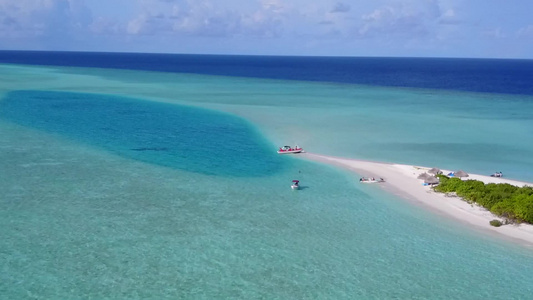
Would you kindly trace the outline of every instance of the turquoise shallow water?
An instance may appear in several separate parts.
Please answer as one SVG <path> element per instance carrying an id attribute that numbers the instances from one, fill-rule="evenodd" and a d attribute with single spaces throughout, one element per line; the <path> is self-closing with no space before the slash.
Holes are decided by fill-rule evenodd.
<path id="1" fill-rule="evenodd" d="M 369 186 L 358 186 L 354 175 L 331 167 L 273 154 L 279 144 L 299 144 L 318 153 L 448 167 L 489 172 L 496 168 L 526 180 L 530 179 L 531 103 L 518 96 L 463 94 L 419 90 L 389 89 L 342 85 L 135 72 L 2 66 L 0 85 L 2 117 L 0 121 L 0 188 L 4 192 L 0 200 L 1 252 L 0 295 L 7 298 L 200 298 L 349 299 L 360 298 L 445 299 L 528 298 L 532 291 L 531 284 L 533 256 L 530 249 L 469 229 Z M 188 105 L 185 114 L 239 125 L 233 134 L 261 150 L 249 164 L 258 163 L 258 167 L 238 169 L 250 176 L 201 171 L 213 167 L 213 161 L 192 158 L 201 168 L 160 163 L 139 157 L 155 152 L 131 150 L 146 147 L 143 142 L 159 137 L 141 136 L 143 144 L 125 147 L 120 134 L 106 135 L 98 131 L 103 126 L 89 126 L 80 131 L 81 124 L 105 124 L 122 130 L 129 137 L 140 123 L 94 114 L 72 119 L 65 123 L 56 118 L 40 124 L 55 109 L 26 102 L 32 107 L 7 106 L 28 93 L 62 99 L 64 95 L 119 105 L 131 114 L 140 98 Z M 205 151 L 221 160 L 235 161 L 227 149 L 214 148 Z M 192 105 L 234 114 L 245 119 L 193 110 Z M 143 110 L 151 116 L 161 108 L 160 103 L 142 102 Z M 182 106 L 170 105 L 163 110 L 177 119 L 183 113 Z M 294 178 L 301 179 L 304 189 L 296 192 L 287 187 Z M 157 126 L 181 128 L 182 124 L 176 119 L 169 125 Z M 184 136 L 188 143 L 198 141 L 199 135 Z M 177 148 L 168 136 L 161 143 Z M 77 113 L 96 112 L 91 107 Z M 277 163 L 275 171 L 267 168 Z"/>
<path id="2" fill-rule="evenodd" d="M 150 101 L 113 96 L 66 92 L 32 91 L 14 91 L 4 97 L 0 111 L 0 116 L 15 123 L 64 136 L 86 144 L 96 146 L 125 157 L 150 163 L 204 174 L 253 177 L 260 176 L 280 170 L 283 166 L 279 157 L 268 148 L 268 144 L 257 138 L 253 131 L 243 120 L 213 111 Z"/>

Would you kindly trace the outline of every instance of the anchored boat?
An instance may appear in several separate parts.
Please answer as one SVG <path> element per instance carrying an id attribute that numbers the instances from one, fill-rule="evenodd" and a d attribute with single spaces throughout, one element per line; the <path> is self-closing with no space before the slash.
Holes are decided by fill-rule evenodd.
<path id="1" fill-rule="evenodd" d="M 300 153 L 304 150 L 302 148 L 296 145 L 293 149 L 291 146 L 286 146 L 280 147 L 278 151 L 276 152 L 279 154 L 299 153 Z"/>
<path id="2" fill-rule="evenodd" d="M 295 190 L 299 189 L 299 180 L 294 180 L 291 182 L 293 182 L 291 186 L 291 189 Z"/>
<path id="3" fill-rule="evenodd" d="M 382 178 L 377 179 L 377 178 L 372 177 L 368 178 L 367 177 L 363 177 L 358 180 L 362 183 L 379 183 L 384 182 L 386 181 Z"/>

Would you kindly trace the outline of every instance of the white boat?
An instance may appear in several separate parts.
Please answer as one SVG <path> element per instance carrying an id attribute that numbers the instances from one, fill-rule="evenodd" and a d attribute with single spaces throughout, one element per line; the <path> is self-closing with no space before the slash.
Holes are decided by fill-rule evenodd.
<path id="1" fill-rule="evenodd" d="M 276 152 L 279 154 L 285 154 L 296 153 L 300 153 L 304 150 L 302 148 L 296 145 L 293 149 L 291 146 L 286 146 L 280 147 L 278 151 Z"/>
<path id="2" fill-rule="evenodd" d="M 296 190 L 298 190 L 300 188 L 299 183 L 299 181 L 297 180 L 293 180 L 293 182 L 291 186 L 291 189 Z"/>
<path id="3" fill-rule="evenodd" d="M 364 183 L 379 183 L 384 182 L 386 181 L 382 178 L 380 178 L 378 179 L 373 177 L 369 178 L 363 177 L 359 179 L 359 182 Z"/>

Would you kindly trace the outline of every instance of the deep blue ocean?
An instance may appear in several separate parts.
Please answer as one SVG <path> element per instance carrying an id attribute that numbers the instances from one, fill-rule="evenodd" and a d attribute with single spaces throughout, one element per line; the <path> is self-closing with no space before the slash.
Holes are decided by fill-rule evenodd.
<path id="1" fill-rule="evenodd" d="M 507 59 L 411 58 L 355 57 L 320 57 L 197 55 L 126 53 L 13 51 L 0 51 L 0 63 L 123 69 L 232 76 L 292 80 L 361 84 L 368 85 L 438 89 L 492 93 L 533 95 L 533 60 Z"/>

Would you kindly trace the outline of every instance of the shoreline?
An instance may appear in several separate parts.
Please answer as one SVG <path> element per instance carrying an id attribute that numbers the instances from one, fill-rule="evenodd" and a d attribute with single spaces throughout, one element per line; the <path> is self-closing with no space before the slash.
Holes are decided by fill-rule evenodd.
<path id="1" fill-rule="evenodd" d="M 373 183 L 386 191 L 402 198 L 424 206 L 434 211 L 459 221 L 473 226 L 485 232 L 497 235 L 501 238 L 512 240 L 533 248 L 533 225 L 527 224 L 510 224 L 497 227 L 492 226 L 488 223 L 493 219 L 503 220 L 484 208 L 475 204 L 470 204 L 458 197 L 450 197 L 442 193 L 435 192 L 428 186 L 423 186 L 423 180 L 417 179 L 418 175 L 432 168 L 427 167 L 377 162 L 344 158 L 323 155 L 305 152 L 299 155 L 306 159 L 340 167 L 351 171 L 361 176 L 368 177 L 385 178 L 385 183 Z M 488 183 L 507 183 L 521 187 L 525 185 L 533 186 L 533 183 L 468 173 L 468 179 L 473 179 Z M 442 170 L 446 175 L 449 170 Z"/>

